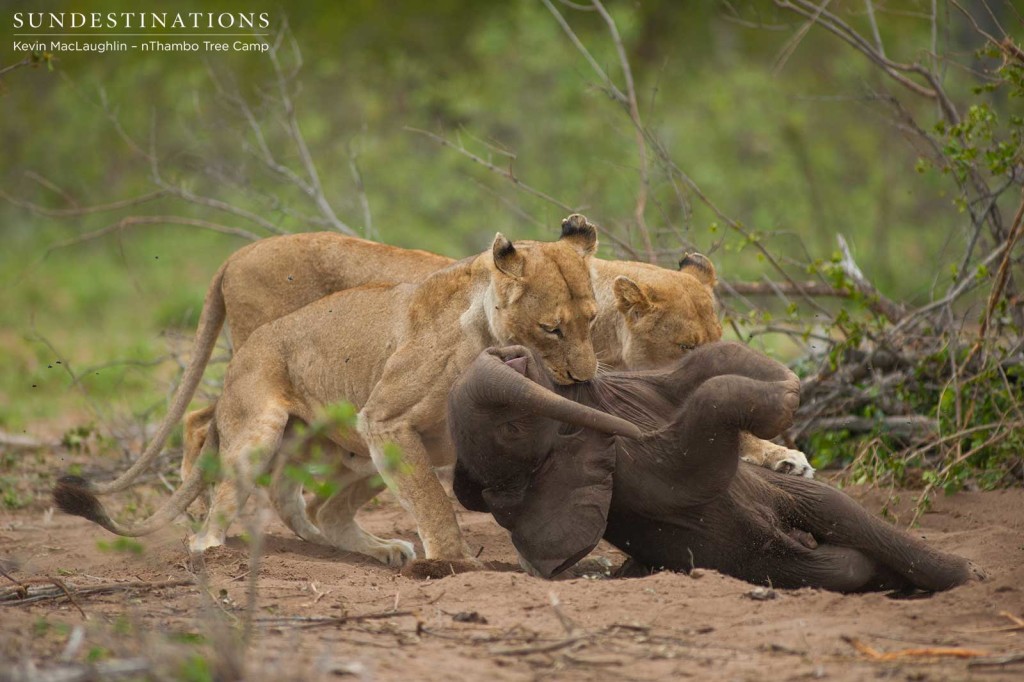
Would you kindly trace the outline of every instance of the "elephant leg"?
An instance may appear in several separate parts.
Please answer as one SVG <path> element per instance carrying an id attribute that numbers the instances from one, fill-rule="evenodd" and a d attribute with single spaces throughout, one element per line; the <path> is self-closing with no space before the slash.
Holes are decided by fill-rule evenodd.
<path id="1" fill-rule="evenodd" d="M 921 541 L 869 513 L 849 496 L 825 484 L 792 477 L 772 475 L 773 483 L 790 494 L 793 503 L 791 523 L 811 532 L 818 541 L 824 544 L 854 549 L 904 578 L 907 583 L 922 590 L 942 591 L 964 583 L 976 575 L 972 566 L 967 559 L 938 551 Z"/>
<path id="2" fill-rule="evenodd" d="M 832 545 L 820 545 L 816 548 L 770 560 L 768 568 L 768 580 L 773 586 L 785 588 L 813 587 L 844 593 L 874 590 L 891 590 L 903 588 L 908 582 L 877 561 L 856 549 Z"/>
<path id="3" fill-rule="evenodd" d="M 678 477 L 688 476 L 692 484 L 689 488 L 703 493 L 705 500 L 719 493 L 727 487 L 738 467 L 741 432 L 746 431 L 763 438 L 772 437 L 788 426 L 799 401 L 798 385 L 790 381 L 767 382 L 734 375 L 714 376 L 700 385 L 681 406 L 674 423 L 667 429 L 666 456 L 671 458 L 673 480 L 684 480 Z"/>
<path id="4" fill-rule="evenodd" d="M 774 360 L 743 344 L 732 342 L 721 342 L 702 346 L 688 353 L 676 367 L 662 378 L 652 379 L 663 384 L 679 401 L 683 400 L 702 384 L 711 378 L 732 375 L 744 377 L 763 382 L 795 381 L 798 388 L 798 380 L 788 368 Z"/>

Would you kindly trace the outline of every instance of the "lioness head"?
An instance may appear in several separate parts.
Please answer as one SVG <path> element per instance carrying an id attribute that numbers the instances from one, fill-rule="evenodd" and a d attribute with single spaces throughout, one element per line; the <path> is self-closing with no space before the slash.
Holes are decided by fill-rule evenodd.
<path id="1" fill-rule="evenodd" d="M 617 308 L 623 316 L 627 332 L 623 345 L 623 362 L 629 369 L 646 369 L 662 366 L 681 357 L 688 351 L 703 344 L 719 340 L 722 335 L 722 327 L 717 315 L 713 293 L 716 278 L 715 267 L 705 256 L 695 253 L 686 255 L 679 263 L 679 271 L 657 269 L 656 275 L 645 275 L 639 282 L 622 275 L 614 279 L 613 288 Z"/>
<path id="2" fill-rule="evenodd" d="M 591 326 L 597 311 L 591 278 L 590 259 L 597 247 L 597 229 L 582 216 L 574 214 L 563 221 L 561 238 L 554 242 L 521 241 L 514 244 L 499 233 L 492 244 L 493 269 L 492 273 L 493 297 L 488 306 L 488 317 L 496 336 L 504 344 L 520 344 L 535 350 L 554 381 L 565 384 L 592 379 L 596 372 L 597 362 L 591 338 Z"/>

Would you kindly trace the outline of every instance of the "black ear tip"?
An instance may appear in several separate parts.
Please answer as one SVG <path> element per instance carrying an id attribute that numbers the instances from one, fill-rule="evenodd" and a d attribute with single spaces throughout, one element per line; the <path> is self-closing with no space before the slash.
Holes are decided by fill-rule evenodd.
<path id="1" fill-rule="evenodd" d="M 596 234 L 596 227 L 588 221 L 586 217 L 581 214 L 572 214 L 563 220 L 561 224 L 561 236 L 564 237 L 575 235 L 582 235 L 591 236 Z"/>
<path id="2" fill-rule="evenodd" d="M 697 251 L 692 253 L 685 253 L 678 263 L 680 271 L 690 266 L 706 272 L 711 273 L 714 269 L 710 260 L 705 256 Z"/>
<path id="3" fill-rule="evenodd" d="M 494 255 L 500 258 L 512 255 L 516 250 L 512 242 L 501 233 L 497 233 L 493 245 L 493 251 Z"/>

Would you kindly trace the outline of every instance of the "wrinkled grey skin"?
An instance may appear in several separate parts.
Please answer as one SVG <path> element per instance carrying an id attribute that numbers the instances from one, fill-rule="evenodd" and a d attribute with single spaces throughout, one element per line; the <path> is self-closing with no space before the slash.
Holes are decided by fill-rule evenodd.
<path id="1" fill-rule="evenodd" d="M 866 512 L 848 496 L 819 481 L 785 475 L 739 462 L 738 443 L 743 430 L 769 440 L 790 425 L 799 401 L 799 381 L 786 367 L 738 343 L 714 343 L 694 350 L 670 369 L 641 372 L 613 372 L 576 387 L 554 386 L 528 351 L 520 346 L 484 350 L 449 395 L 449 424 L 457 451 L 455 493 L 466 508 L 490 512 L 509 532 L 525 564 L 538 574 L 549 578 L 575 564 L 604 537 L 643 567 L 684 570 L 702 566 L 755 583 L 787 588 L 809 586 L 844 592 L 917 589 L 932 591 L 949 589 L 970 580 L 974 569 L 967 560 L 937 551 Z"/>

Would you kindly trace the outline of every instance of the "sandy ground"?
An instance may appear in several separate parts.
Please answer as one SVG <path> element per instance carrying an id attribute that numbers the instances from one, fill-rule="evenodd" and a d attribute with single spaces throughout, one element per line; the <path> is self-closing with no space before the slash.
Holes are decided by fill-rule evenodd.
<path id="1" fill-rule="evenodd" d="M 110 546 L 114 538 L 86 521 L 48 512 L 46 496 L 37 490 L 33 502 L 18 510 L 0 510 L 0 560 L 6 573 L 33 589 L 55 592 L 53 578 L 77 593 L 73 603 L 63 596 L 27 604 L 12 602 L 12 582 L 0 580 L 0 679 L 86 679 L 43 675 L 57 671 L 80 673 L 93 664 L 105 680 L 119 670 L 141 670 L 158 679 L 228 679 L 242 670 L 247 679 L 325 679 L 344 676 L 368 680 L 532 680 L 774 679 L 1024 680 L 1024 661 L 998 665 L 993 657 L 1024 653 L 1024 629 L 1009 616 L 1024 617 L 1024 489 L 940 497 L 915 531 L 939 548 L 971 558 L 989 572 L 991 579 L 925 598 L 896 600 L 881 594 L 847 596 L 811 589 L 774 591 L 773 599 L 753 599 L 751 585 L 708 571 L 699 575 L 661 574 L 639 579 L 603 579 L 601 567 L 620 565 L 624 556 L 603 544 L 588 560 L 592 574 L 548 582 L 522 574 L 505 533 L 486 515 L 459 511 L 460 524 L 491 570 L 417 582 L 359 556 L 319 548 L 294 537 L 275 519 L 267 527 L 255 581 L 250 573 L 251 547 L 242 537 L 246 523 L 236 524 L 229 545 L 209 551 L 202 562 L 190 559 L 183 544 L 185 527 L 174 527 L 144 539 L 138 552 Z M 361 513 L 365 526 L 379 534 L 415 540 L 413 521 L 386 495 Z M 881 661 L 854 647 L 851 638 L 882 653 L 930 647 L 960 647 L 978 651 L 978 658 L 907 657 Z M 120 499 L 143 513 L 165 494 L 145 486 Z M 852 494 L 877 513 L 888 495 L 858 488 Z M 913 493 L 903 493 L 894 508 L 905 523 Z M 88 595 L 81 589 L 114 584 L 118 592 Z M 248 622 L 252 634 L 248 648 L 241 643 Z M 159 587 L 161 581 L 193 583 Z"/>

